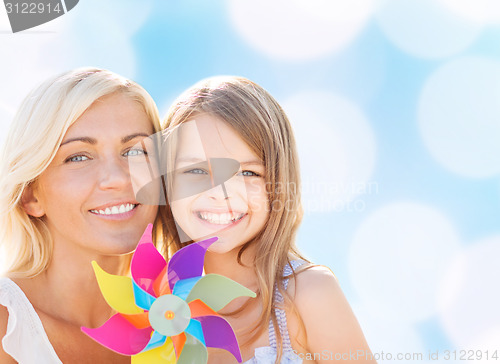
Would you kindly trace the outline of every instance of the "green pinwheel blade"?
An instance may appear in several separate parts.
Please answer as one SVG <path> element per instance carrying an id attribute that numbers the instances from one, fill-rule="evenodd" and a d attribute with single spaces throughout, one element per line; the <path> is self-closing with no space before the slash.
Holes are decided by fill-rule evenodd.
<path id="1" fill-rule="evenodd" d="M 193 336 L 187 333 L 186 334 L 186 341 L 179 357 L 178 356 L 177 364 L 206 364 L 208 360 L 208 353 L 205 345 Z"/>
<path id="2" fill-rule="evenodd" d="M 193 287 L 186 300 L 188 302 L 199 299 L 215 311 L 218 311 L 224 307 L 235 298 L 243 296 L 252 297 L 256 297 L 256 294 L 252 291 L 238 283 L 226 277 L 216 274 L 207 274 L 200 279 Z"/>

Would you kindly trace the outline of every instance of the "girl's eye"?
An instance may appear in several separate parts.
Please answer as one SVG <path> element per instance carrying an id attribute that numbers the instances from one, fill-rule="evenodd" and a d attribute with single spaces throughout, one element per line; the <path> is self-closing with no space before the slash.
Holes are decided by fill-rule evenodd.
<path id="1" fill-rule="evenodd" d="M 239 173 L 241 176 L 248 177 L 260 177 L 261 175 L 255 172 L 248 170 L 244 170 Z"/>
<path id="2" fill-rule="evenodd" d="M 147 155 L 147 152 L 142 149 L 131 149 L 124 153 L 124 156 L 131 157 L 143 155 Z"/>
<path id="3" fill-rule="evenodd" d="M 90 159 L 90 158 L 84 155 L 76 155 L 68 157 L 65 161 L 65 163 L 68 162 L 82 162 Z"/>
<path id="4" fill-rule="evenodd" d="M 209 174 L 204 170 L 199 168 L 195 168 L 195 169 L 188 170 L 183 173 L 192 174 Z"/>

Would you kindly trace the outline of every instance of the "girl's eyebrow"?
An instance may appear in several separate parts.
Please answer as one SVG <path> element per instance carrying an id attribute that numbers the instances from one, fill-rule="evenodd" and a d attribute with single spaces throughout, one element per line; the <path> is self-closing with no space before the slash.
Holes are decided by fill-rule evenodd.
<path id="1" fill-rule="evenodd" d="M 89 144 L 94 145 L 98 143 L 97 139 L 90 137 L 74 137 L 76 138 L 71 138 L 63 141 L 60 145 L 61 146 L 65 145 L 72 142 L 76 142 L 78 141 Z M 124 144 L 135 138 L 140 137 L 149 137 L 149 134 L 145 133 L 135 133 L 121 138 L 121 143 Z"/>
<path id="2" fill-rule="evenodd" d="M 240 162 L 240 165 L 262 165 L 264 164 L 263 161 L 259 160 L 252 160 L 248 161 Z"/>

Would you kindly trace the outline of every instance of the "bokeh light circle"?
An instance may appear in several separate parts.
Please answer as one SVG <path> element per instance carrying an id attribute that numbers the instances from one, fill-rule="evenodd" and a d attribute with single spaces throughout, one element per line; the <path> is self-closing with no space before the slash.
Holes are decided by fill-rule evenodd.
<path id="1" fill-rule="evenodd" d="M 455 13 L 460 16 L 471 21 L 484 24 L 496 24 L 500 23 L 500 2 L 497 0 L 473 0 L 475 1 L 467 0 L 439 0 L 442 4 Z"/>
<path id="2" fill-rule="evenodd" d="M 434 158 L 446 168 L 453 172 L 466 177 L 485 178 L 500 174 L 500 62 L 478 57 L 465 57 L 447 63 L 436 71 L 427 79 L 420 96 L 418 114 L 418 121 L 421 133 L 426 146 Z"/>
<path id="3" fill-rule="evenodd" d="M 500 255 L 500 236 L 493 236 L 474 243 L 455 256 L 453 260 L 448 266 L 447 271 L 440 283 L 438 299 L 439 307 L 439 318 L 446 333 L 452 342 L 459 348 L 467 348 L 472 344 L 486 344 L 494 337 L 499 339 L 500 327 L 500 317 L 497 312 L 500 305 L 500 292 L 497 287 L 500 277 L 500 266 L 498 262 Z"/>
<path id="4" fill-rule="evenodd" d="M 348 1 L 336 0 L 277 0 L 273 1 L 261 0 L 239 0 L 227 2 L 230 18 L 235 29 L 249 44 L 259 51 L 273 58 L 284 60 L 299 61 L 315 59 L 340 49 L 351 43 L 364 27 L 375 9 L 375 0 L 352 0 Z"/>
<path id="5" fill-rule="evenodd" d="M 387 354 L 396 355 L 399 353 L 420 353 L 424 352 L 424 344 L 415 328 L 405 322 L 394 321 L 375 311 L 368 301 L 361 303 L 354 303 L 352 306 L 354 312 L 375 359 L 377 359 L 377 363 L 395 363 L 396 356 L 390 360 L 387 360 Z M 361 363 L 363 358 L 358 359 Z M 406 362 L 412 362 L 410 359 Z"/>
<path id="6" fill-rule="evenodd" d="M 447 217 L 433 207 L 411 202 L 398 202 L 380 208 L 363 221 L 356 232 L 350 248 L 349 261 L 349 269 L 354 287 L 363 301 L 370 303 L 374 309 L 389 320 L 411 323 L 427 318 L 436 312 L 437 279 L 443 274 L 443 266 L 459 249 L 459 237 L 454 227 Z"/>
<path id="7" fill-rule="evenodd" d="M 332 93 L 316 91 L 297 93 L 282 103 L 291 122 L 297 142 L 301 168 L 303 200 L 304 207 L 307 212 L 342 211 L 349 209 L 357 209 L 364 210 L 365 203 L 363 199 L 353 200 L 357 196 L 370 193 L 376 193 L 377 185 L 370 180 L 375 165 L 376 155 L 376 140 L 371 127 L 366 117 L 359 107 L 352 102 L 338 95 Z"/>
<path id="8" fill-rule="evenodd" d="M 447 57 L 458 53 L 470 46 L 480 33 L 482 29 L 481 25 L 466 20 L 457 16 L 448 9 L 435 0 L 386 0 L 377 13 L 376 17 L 381 28 L 390 41 L 405 52 L 417 57 L 433 59 Z"/>

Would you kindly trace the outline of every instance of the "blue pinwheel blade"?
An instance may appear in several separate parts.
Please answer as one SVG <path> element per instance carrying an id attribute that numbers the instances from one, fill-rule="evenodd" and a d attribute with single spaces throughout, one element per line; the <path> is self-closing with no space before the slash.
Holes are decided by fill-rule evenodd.
<path id="1" fill-rule="evenodd" d="M 174 286 L 172 293 L 173 294 L 183 299 L 185 301 L 194 285 L 199 281 L 201 277 L 192 277 L 194 278 L 190 278 L 179 280 Z"/>
<path id="2" fill-rule="evenodd" d="M 137 306 L 145 310 L 150 310 L 152 304 L 156 299 L 156 298 L 145 291 L 140 287 L 133 280 L 133 287 L 135 302 Z"/>
<path id="3" fill-rule="evenodd" d="M 191 319 L 189 324 L 187 328 L 185 329 L 185 333 L 193 336 L 196 338 L 206 346 L 203 329 L 201 323 L 195 319 Z"/>
<path id="4" fill-rule="evenodd" d="M 164 345 L 167 337 L 161 334 L 156 331 L 153 331 L 151 338 L 149 342 L 145 348 L 141 351 L 143 352 L 157 348 Z"/>

